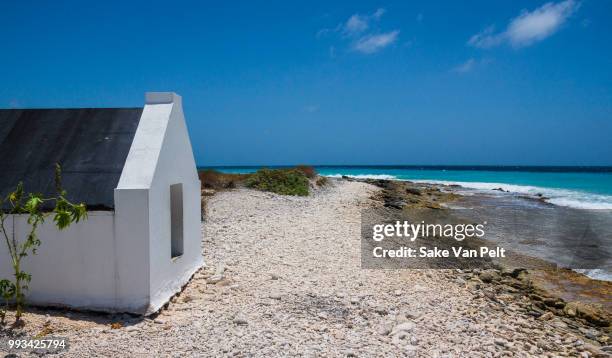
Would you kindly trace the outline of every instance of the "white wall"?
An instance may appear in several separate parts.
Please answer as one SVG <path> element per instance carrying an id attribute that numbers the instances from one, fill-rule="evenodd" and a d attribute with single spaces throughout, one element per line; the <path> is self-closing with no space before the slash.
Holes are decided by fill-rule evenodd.
<path id="1" fill-rule="evenodd" d="M 117 284 L 118 298 L 123 306 L 129 307 L 129 311 L 148 314 L 153 311 L 150 305 L 151 300 L 150 279 L 151 265 L 150 256 L 150 222 L 156 220 L 150 217 L 150 189 L 161 151 L 164 137 L 173 107 L 173 97 L 155 97 L 166 101 L 162 103 L 153 103 L 147 93 L 147 99 L 118 184 L 114 194 L 116 218 L 115 234 L 117 245 Z"/>
<path id="2" fill-rule="evenodd" d="M 186 125 L 184 119 L 181 97 L 173 93 L 148 93 L 143 113 L 118 186 L 115 191 L 116 219 L 116 236 L 124 257 L 120 266 L 128 267 L 130 256 L 137 255 L 132 264 L 139 269 L 146 267 L 148 275 L 141 272 L 126 272 L 120 276 L 121 286 L 120 297 L 126 297 L 135 302 L 148 302 L 144 314 L 155 312 L 186 284 L 193 273 L 202 266 L 200 218 L 200 184 Z M 183 183 L 184 243 L 184 254 L 176 259 L 171 259 L 170 221 L 170 185 Z M 136 199 L 132 198 L 134 190 L 141 192 Z M 128 283 L 139 280 L 135 287 Z M 142 287 L 144 281 L 148 287 Z M 146 211 L 138 210 L 147 207 Z"/>
<path id="3" fill-rule="evenodd" d="M 42 242 L 37 255 L 23 258 L 22 263 L 23 269 L 33 276 L 27 296 L 29 302 L 41 305 L 71 306 L 86 309 L 106 309 L 115 307 L 116 299 L 115 285 L 114 240 L 114 212 L 89 212 L 87 220 L 75 224 L 60 232 L 50 219 L 38 228 L 38 236 Z M 3 241 L 0 245 L 0 278 L 14 278 L 6 245 Z M 14 223 L 16 237 L 24 241 L 29 227 L 24 216 L 13 216 L 7 220 L 11 231 Z"/>
<path id="4" fill-rule="evenodd" d="M 173 106 L 155 171 L 149 193 L 150 241 L 150 283 L 151 309 L 155 310 L 160 307 L 188 281 L 191 276 L 203 263 L 201 243 L 201 214 L 200 183 L 181 104 L 181 99 L 177 96 L 174 100 Z M 170 186 L 178 183 L 183 183 L 183 217 L 184 221 L 183 234 L 184 251 L 182 256 L 171 260 L 171 240 Z"/>
<path id="5" fill-rule="evenodd" d="M 148 189 L 115 189 L 115 229 L 114 236 L 116 252 L 107 258 L 115 261 L 116 269 L 115 281 L 117 296 L 115 307 L 120 310 L 136 313 L 147 313 L 150 299 L 149 288 L 150 263 L 149 258 L 149 240 Z"/>

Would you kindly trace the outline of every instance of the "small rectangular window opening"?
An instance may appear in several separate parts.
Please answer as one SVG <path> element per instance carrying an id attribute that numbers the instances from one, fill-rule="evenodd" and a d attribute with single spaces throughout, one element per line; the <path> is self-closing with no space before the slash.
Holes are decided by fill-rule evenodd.
<path id="1" fill-rule="evenodd" d="M 183 253 L 183 196 L 182 183 L 170 185 L 170 198 L 171 220 L 171 258 L 175 258 L 180 257 Z"/>

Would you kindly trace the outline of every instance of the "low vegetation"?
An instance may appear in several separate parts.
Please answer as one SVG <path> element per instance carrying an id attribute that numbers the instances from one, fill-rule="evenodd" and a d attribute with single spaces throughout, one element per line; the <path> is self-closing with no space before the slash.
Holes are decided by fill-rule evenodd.
<path id="1" fill-rule="evenodd" d="M 246 179 L 245 184 L 248 187 L 264 191 L 272 192 L 283 195 L 307 196 L 309 193 L 309 180 L 302 170 L 296 169 L 277 169 L 273 170 L 263 168 L 252 174 Z"/>
<path id="2" fill-rule="evenodd" d="M 303 165 L 299 165 L 295 167 L 296 170 L 301 172 L 309 179 L 313 179 L 317 178 L 318 175 L 314 167 L 310 166 Z"/>
<path id="3" fill-rule="evenodd" d="M 269 169 L 265 168 L 261 169 L 254 173 L 244 174 L 238 174 L 224 173 L 211 169 L 207 169 L 199 171 L 199 176 L 202 183 L 203 197 L 210 196 L 208 192 L 235 188 L 241 186 L 247 187 L 259 190 L 272 192 L 284 195 L 307 196 L 311 182 L 320 187 L 325 185 L 329 182 L 327 178 L 318 176 L 314 167 L 304 165 L 300 165 L 292 168 Z"/>
<path id="4" fill-rule="evenodd" d="M 216 190 L 231 189 L 235 188 L 244 182 L 251 174 L 242 174 L 224 173 L 217 171 L 213 169 L 205 169 L 199 171 L 199 178 L 202 184 L 202 189 L 212 189 Z"/>
<path id="5" fill-rule="evenodd" d="M 329 183 L 329 179 L 327 177 L 321 176 L 316 179 L 316 185 L 320 187 L 327 185 Z"/>

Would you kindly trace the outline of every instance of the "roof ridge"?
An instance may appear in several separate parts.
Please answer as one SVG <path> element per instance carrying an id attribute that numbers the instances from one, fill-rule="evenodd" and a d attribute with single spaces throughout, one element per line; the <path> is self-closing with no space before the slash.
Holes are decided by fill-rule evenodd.
<path id="1" fill-rule="evenodd" d="M 39 110 L 114 110 L 123 109 L 130 110 L 143 109 L 143 106 L 136 106 L 132 107 L 40 107 L 18 108 L 0 108 L 0 111 L 6 111 Z"/>

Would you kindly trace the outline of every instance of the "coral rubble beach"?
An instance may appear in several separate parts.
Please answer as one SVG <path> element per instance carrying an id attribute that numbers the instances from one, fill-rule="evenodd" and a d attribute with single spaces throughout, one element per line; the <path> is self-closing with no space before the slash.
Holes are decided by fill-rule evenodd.
<path id="1" fill-rule="evenodd" d="M 557 270 L 534 273 L 523 270 L 498 268 L 458 270 L 367 270 L 360 267 L 360 217 L 362 209 L 382 205 L 401 209 L 405 204 L 434 209 L 458 197 L 433 185 L 392 182 L 334 179 L 305 197 L 285 196 L 243 188 L 220 191 L 206 198 L 206 214 L 203 226 L 203 252 L 207 266 L 195 275 L 183 291 L 156 316 L 146 318 L 33 308 L 26 313 L 24 328 L 3 328 L 1 336 L 45 334 L 70 338 L 70 348 L 64 356 L 177 356 L 192 355 L 215 356 L 419 356 L 428 357 L 451 356 L 489 357 L 508 356 L 607 356 L 611 351 L 609 339 L 610 331 L 609 283 L 587 279 L 580 275 Z M 570 280 L 574 292 L 566 292 L 562 280 Z"/>

